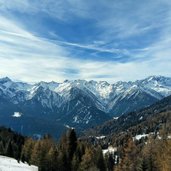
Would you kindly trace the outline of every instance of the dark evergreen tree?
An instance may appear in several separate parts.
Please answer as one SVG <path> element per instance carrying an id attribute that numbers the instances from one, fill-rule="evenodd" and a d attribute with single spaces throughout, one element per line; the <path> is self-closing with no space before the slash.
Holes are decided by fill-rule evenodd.
<path id="1" fill-rule="evenodd" d="M 5 155 L 9 157 L 13 157 L 13 150 L 11 141 L 10 139 L 6 147 Z"/>
<path id="2" fill-rule="evenodd" d="M 97 147 L 96 158 L 96 162 L 97 168 L 101 171 L 105 171 L 106 170 L 104 158 L 102 153 L 102 149 L 99 147 L 98 149 Z"/>
<path id="3" fill-rule="evenodd" d="M 68 151 L 68 159 L 71 160 L 72 160 L 73 154 L 75 153 L 77 146 L 77 139 L 76 134 L 74 129 L 70 129 L 67 134 L 67 147 L 66 147 Z"/>
<path id="4" fill-rule="evenodd" d="M 34 141 L 30 138 L 28 138 L 25 142 L 22 149 L 21 156 L 21 160 L 24 162 L 25 161 L 30 164 L 31 160 L 32 150 L 34 148 L 35 142 L 36 141 Z"/>
<path id="5" fill-rule="evenodd" d="M 107 154 L 105 158 L 107 171 L 113 171 L 114 164 L 114 160 L 112 155 L 110 153 L 108 156 Z"/>
<path id="6" fill-rule="evenodd" d="M 47 162 L 47 166 L 46 166 L 48 171 L 56 171 L 58 167 L 58 152 L 56 147 L 54 146 L 52 146 L 49 151 L 46 157 L 47 161 L 46 164 Z"/>
<path id="7" fill-rule="evenodd" d="M 95 158 L 95 154 L 93 150 L 94 149 L 89 148 L 91 147 L 86 147 L 85 152 L 85 153 L 82 157 L 82 161 L 81 161 L 79 170 L 81 171 L 90 170 L 93 168 L 97 170 L 98 170 L 96 165 L 95 162 L 96 162 Z"/>
<path id="8" fill-rule="evenodd" d="M 56 170 L 65 171 L 70 171 L 71 170 L 71 166 L 69 165 L 68 164 L 68 160 L 66 154 L 66 152 L 62 151 L 60 151 L 58 157 L 58 169 Z"/>

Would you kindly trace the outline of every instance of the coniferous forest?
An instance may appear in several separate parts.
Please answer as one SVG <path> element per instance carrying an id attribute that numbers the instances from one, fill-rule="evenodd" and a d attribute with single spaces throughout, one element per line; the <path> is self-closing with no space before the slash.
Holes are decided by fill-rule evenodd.
<path id="1" fill-rule="evenodd" d="M 76 133 L 74 129 L 69 129 L 61 138 L 58 142 L 49 135 L 45 135 L 45 136 L 38 140 L 28 137 L 24 137 L 8 129 L 1 127 L 0 130 L 0 155 L 3 155 L 15 158 L 19 162 L 21 161 L 38 166 L 40 171 L 169 171 L 171 167 L 171 140 L 169 136 L 170 130 L 170 125 L 168 124 L 161 128 L 158 135 L 152 135 L 147 138 L 143 138 L 139 140 L 135 140 L 130 133 L 126 133 L 117 137 L 112 137 L 112 145 L 117 147 L 117 151 L 103 155 L 102 150 L 102 145 L 99 143 L 94 144 L 84 139 L 77 138 Z"/>

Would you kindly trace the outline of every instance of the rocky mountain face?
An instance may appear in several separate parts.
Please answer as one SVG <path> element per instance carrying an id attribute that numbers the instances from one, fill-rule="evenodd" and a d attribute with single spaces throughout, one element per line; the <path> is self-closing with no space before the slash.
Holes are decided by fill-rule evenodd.
<path id="1" fill-rule="evenodd" d="M 159 101 L 152 105 L 143 109 L 125 114 L 117 118 L 114 118 L 106 122 L 105 123 L 94 128 L 89 130 L 85 133 L 89 136 L 95 135 L 97 136 L 101 135 L 105 135 L 110 136 L 114 134 L 116 135 L 120 133 L 121 134 L 124 132 L 128 132 L 134 130 L 136 133 L 143 134 L 151 132 L 156 132 L 164 125 L 162 124 L 168 122 L 166 121 L 171 121 L 171 96 L 168 96 Z"/>
<path id="2" fill-rule="evenodd" d="M 102 123 L 108 120 L 112 117 L 120 116 L 131 111 L 135 111 L 147 106 L 148 106 L 165 97 L 171 95 L 171 78 L 160 76 L 152 76 L 145 79 L 132 82 L 117 82 L 113 84 L 110 84 L 104 81 L 97 82 L 93 81 L 78 80 L 70 81 L 67 80 L 62 83 L 50 82 L 40 82 L 35 84 L 31 84 L 13 81 L 7 77 L 0 79 L 0 124 L 4 124 L 24 133 L 36 134 L 48 132 L 52 132 L 56 135 L 56 129 L 62 131 L 66 127 L 74 127 L 82 130 Z M 20 113 L 19 117 L 15 117 L 14 112 Z"/>

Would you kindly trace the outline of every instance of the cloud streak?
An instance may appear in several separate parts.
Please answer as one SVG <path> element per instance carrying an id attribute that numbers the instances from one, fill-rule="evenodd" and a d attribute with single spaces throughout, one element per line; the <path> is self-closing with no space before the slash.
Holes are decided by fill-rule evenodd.
<path id="1" fill-rule="evenodd" d="M 168 0 L 152 2 L 154 1 L 148 1 L 148 7 L 145 3 L 136 3 L 132 1 L 103 1 L 99 0 L 99 6 L 96 2 L 74 0 L 70 1 L 58 1 L 53 4 L 54 0 L 47 1 L 43 1 L 40 8 L 40 1 L 36 1 L 32 2 L 28 0 L 21 1 L 17 0 L 10 1 L 0 0 L 0 10 L 1 12 L 0 19 L 0 77 L 8 76 L 14 79 L 19 79 L 24 81 L 33 82 L 42 80 L 47 81 L 55 80 L 60 82 L 66 79 L 106 80 L 110 82 L 114 82 L 120 80 L 134 80 L 143 78 L 150 75 L 162 75 L 171 76 L 171 52 L 170 48 L 171 40 L 171 4 Z M 44 18 L 39 19 L 38 14 L 44 14 L 51 18 L 53 23 L 48 23 L 46 28 L 51 37 L 41 33 L 41 29 L 45 26 L 40 22 L 44 21 Z M 31 21 L 26 23 L 22 18 L 17 18 L 21 14 L 27 17 L 30 15 L 35 17 L 36 21 L 40 24 L 40 31 L 33 30 L 35 25 Z M 90 27 L 93 32 L 86 32 L 84 22 L 93 24 Z M 77 25 L 77 30 L 84 33 L 73 32 Z M 70 35 L 70 42 L 64 35 Z M 64 27 L 69 25 L 70 29 Z M 74 35 L 69 34 L 71 30 Z M 75 40 L 75 35 L 79 37 Z M 58 23 L 54 26 L 55 21 Z"/>

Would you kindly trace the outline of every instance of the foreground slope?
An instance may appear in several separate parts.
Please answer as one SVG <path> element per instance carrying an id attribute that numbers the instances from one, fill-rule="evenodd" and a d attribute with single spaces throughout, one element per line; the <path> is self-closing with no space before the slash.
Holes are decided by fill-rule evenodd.
<path id="1" fill-rule="evenodd" d="M 0 156 L 0 171 L 38 171 L 38 167 L 34 166 L 30 166 L 27 164 L 20 162 L 18 163 L 16 159 L 15 161 L 15 159 L 3 156 Z"/>

